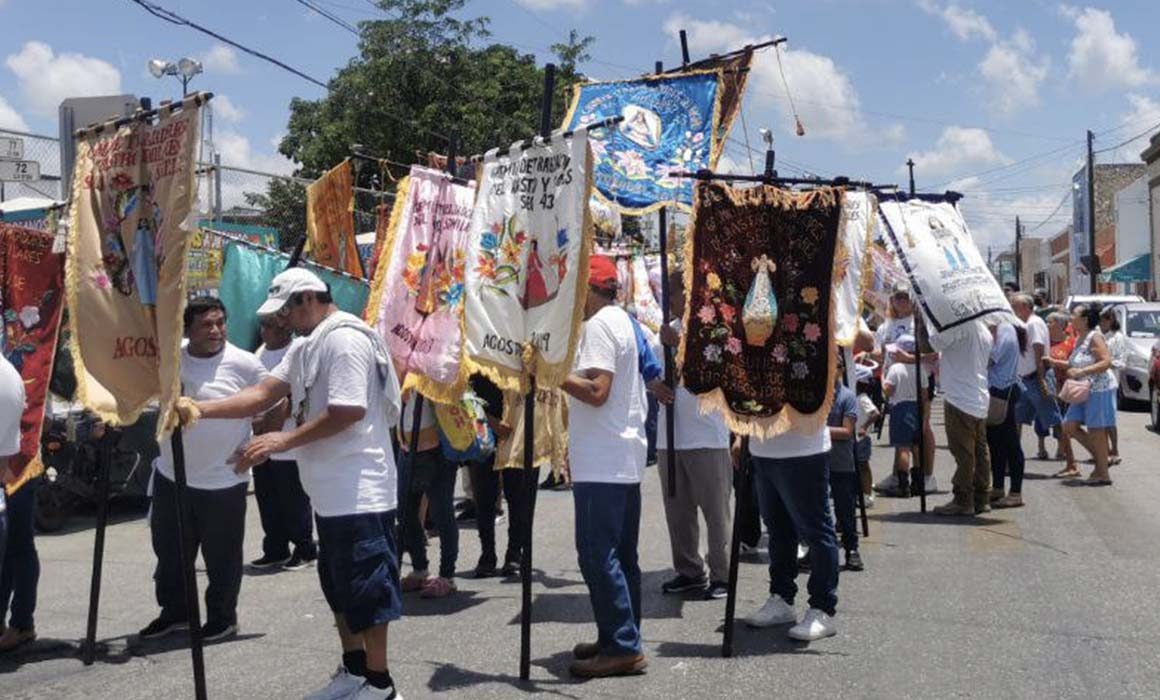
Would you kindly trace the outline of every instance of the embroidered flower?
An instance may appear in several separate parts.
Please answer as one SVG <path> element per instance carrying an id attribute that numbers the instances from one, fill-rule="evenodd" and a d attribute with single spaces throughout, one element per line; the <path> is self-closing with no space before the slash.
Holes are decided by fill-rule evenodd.
<path id="1" fill-rule="evenodd" d="M 803 332 L 805 339 L 810 342 L 817 342 L 820 338 L 822 334 L 819 324 L 811 322 L 805 325 Z"/>
<path id="2" fill-rule="evenodd" d="M 18 315 L 19 320 L 26 330 L 32 328 L 40 322 L 40 313 L 38 308 L 34 306 L 29 305 L 23 307 L 20 311 Z"/>
<path id="3" fill-rule="evenodd" d="M 479 258 L 477 265 L 476 271 L 482 278 L 494 280 L 496 276 L 496 269 L 495 258 L 488 256 Z"/>
<path id="4" fill-rule="evenodd" d="M 799 326 L 799 318 L 797 314 L 786 314 L 783 318 L 782 324 L 788 333 L 795 333 Z"/>
<path id="5" fill-rule="evenodd" d="M 806 377 L 808 373 L 808 368 L 805 362 L 800 361 L 792 363 L 791 370 L 794 378 L 798 379 L 802 379 Z"/>
<path id="6" fill-rule="evenodd" d="M 482 236 L 480 245 L 482 249 L 491 251 L 496 249 L 499 244 L 499 240 L 497 234 L 492 232 L 485 232 Z"/>
<path id="7" fill-rule="evenodd" d="M 740 355 L 742 351 L 742 344 L 739 338 L 735 336 L 731 336 L 726 343 L 726 351 L 735 356 Z"/>
<path id="8" fill-rule="evenodd" d="M 567 229 L 559 229 L 557 233 L 557 240 L 556 238 L 557 248 L 562 249 L 568 247 L 569 238 Z"/>
<path id="9" fill-rule="evenodd" d="M 707 277 L 707 283 L 710 290 L 717 291 L 722 288 L 721 280 L 717 273 L 711 272 Z"/>
<path id="10" fill-rule="evenodd" d="M 721 316 L 722 320 L 725 324 L 732 324 L 736 316 L 736 311 L 734 307 L 728 304 L 721 304 L 718 310 Z"/>
<path id="11" fill-rule="evenodd" d="M 107 291 L 111 286 L 111 282 L 105 271 L 102 269 L 90 273 L 90 279 L 97 288 L 102 291 Z"/>
<path id="12" fill-rule="evenodd" d="M 715 320 L 716 314 L 713 307 L 708 304 L 704 304 L 698 312 L 698 317 L 702 323 L 709 324 Z"/>
<path id="13" fill-rule="evenodd" d="M 783 364 L 788 360 L 788 354 L 787 347 L 783 344 L 776 344 L 772 350 L 773 358 L 775 362 Z"/>
<path id="14" fill-rule="evenodd" d="M 122 172 L 115 175 L 112 179 L 112 188 L 119 190 L 127 190 L 133 187 L 133 179 L 127 174 Z"/>
<path id="15" fill-rule="evenodd" d="M 716 363 L 721 361 L 722 353 L 721 346 L 717 345 L 707 345 L 703 351 L 703 355 L 706 361 Z"/>
<path id="16" fill-rule="evenodd" d="M 498 236 L 503 234 L 504 230 L 504 221 L 499 221 L 492 224 L 490 228 L 490 232 Z"/>
<path id="17" fill-rule="evenodd" d="M 639 179 L 648 177 L 649 173 L 648 166 L 640 153 L 634 150 L 626 150 L 615 153 L 615 157 L 617 162 L 616 165 L 623 170 L 626 176 L 631 179 Z"/>
<path id="18" fill-rule="evenodd" d="M 801 290 L 800 295 L 803 301 L 808 304 L 812 304 L 816 303 L 819 297 L 819 290 L 815 287 L 807 287 Z"/>
<path id="19" fill-rule="evenodd" d="M 503 244 L 502 248 L 503 258 L 505 263 L 514 264 L 520 261 L 521 246 L 515 240 L 510 238 Z"/>

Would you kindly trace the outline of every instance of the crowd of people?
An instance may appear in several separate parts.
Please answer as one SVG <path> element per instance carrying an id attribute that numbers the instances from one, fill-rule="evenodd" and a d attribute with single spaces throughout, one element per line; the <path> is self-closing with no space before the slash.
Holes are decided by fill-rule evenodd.
<path id="1" fill-rule="evenodd" d="M 887 316 L 872 329 L 863 322 L 852 348 L 843 350 L 827 422 L 816 430 L 742 439 L 730 434 L 721 416 L 701 413 L 692 392 L 663 383 L 665 349 L 680 344 L 684 294 L 679 273 L 670 279 L 673 322 L 653 334 L 617 304 L 617 268 L 610 258 L 593 255 L 575 368 L 559 388 L 567 398 L 567 464 L 531 464 L 570 486 L 575 509 L 575 548 L 597 629 L 595 640 L 575 646 L 571 671 L 578 677 L 632 675 L 647 668 L 641 633 L 641 571 L 638 557 L 644 476 L 651 442 L 658 447 L 656 472 L 666 495 L 674 479 L 679 490 L 663 499 L 673 574 L 656 593 L 718 599 L 727 596 L 734 490 L 751 494 L 737 505 L 743 553 L 752 553 L 764 526 L 769 534 L 769 598 L 744 621 L 755 628 L 786 625 L 789 638 L 813 642 L 836 634 L 839 570 L 863 571 L 855 513 L 858 500 L 938 492 L 930 405 L 937 389 L 945 405 L 946 438 L 956 465 L 950 502 L 933 509 L 938 515 L 974 517 L 991 509 L 1023 507 L 1025 459 L 1020 440 L 1022 425 L 1033 425 L 1043 460 L 1048 437 L 1057 439 L 1062 478 L 1082 478 L 1073 450 L 1076 442 L 1094 457 L 1094 470 L 1078 484 L 1110 485 L 1109 466 L 1118 462 L 1114 366 L 1124 344 L 1113 317 L 1088 304 L 1041 318 L 1035 298 L 1014 291 L 1009 298 L 1018 321 L 972 322 L 947 347 L 929 348 L 907 284 L 894 287 Z M 264 536 L 252 569 L 300 569 L 314 563 L 337 630 L 336 673 L 312 698 L 398 698 L 387 660 L 388 625 L 402 615 L 404 593 L 441 598 L 457 594 L 459 531 L 454 500 L 462 467 L 482 547 L 472 577 L 514 576 L 528 541 L 531 498 L 523 472 L 495 468 L 520 434 L 504 404 L 515 400 L 482 375 L 472 376 L 469 393 L 483 429 L 473 450 L 449 447 L 437 404 L 400 389 L 399 374 L 382 340 L 364 321 L 335 307 L 327 285 L 310 272 L 296 267 L 277 275 L 261 308 L 229 310 L 217 298 L 197 298 L 186 305 L 181 370 L 187 491 L 183 551 L 190 561 L 200 552 L 206 564 L 204 641 L 221 640 L 237 634 L 249 474 L 252 478 Z M 165 440 L 152 479 L 151 523 L 158 616 L 139 632 L 147 640 L 187 629 L 192 619 L 182 590 L 173 453 Z M 0 652 L 35 638 L 36 555 L 20 492 L 8 505 L 0 579 Z M 0 361 L 0 477 L 9 478 L 5 458 L 18 452 L 22 383 L 10 365 Z M 263 342 L 254 355 L 228 343 L 226 332 L 230 312 L 258 314 Z M 888 422 L 894 469 L 876 485 L 870 474 L 872 434 Z M 497 555 L 496 524 L 506 504 L 509 537 L 502 564 Z M 809 570 L 804 614 L 795 606 L 800 570 Z M 438 571 L 432 574 L 428 557 L 429 532 L 439 543 Z M 675 411 L 670 455 L 667 411 Z M 660 407 L 650 421 L 650 396 Z M 400 574 L 405 554 L 412 570 Z"/>

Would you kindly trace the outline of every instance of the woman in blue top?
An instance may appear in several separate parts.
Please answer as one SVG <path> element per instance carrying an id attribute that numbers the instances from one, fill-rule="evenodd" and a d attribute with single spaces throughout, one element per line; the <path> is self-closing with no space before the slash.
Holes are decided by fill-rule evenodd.
<path id="1" fill-rule="evenodd" d="M 1072 313 L 1072 325 L 1077 335 L 1077 343 L 1067 361 L 1044 358 L 1053 365 L 1065 369 L 1070 380 L 1090 383 L 1090 393 L 1086 402 L 1070 404 L 1064 418 L 1064 433 L 1079 442 L 1095 459 L 1094 471 L 1083 483 L 1094 486 L 1110 485 L 1107 430 L 1116 426 L 1116 392 L 1118 385 L 1112 366 L 1112 357 L 1104 338 L 1098 327 L 1100 310 L 1099 305 L 1081 305 L 1075 307 Z M 1069 470 L 1075 466 L 1069 464 Z"/>
<path id="2" fill-rule="evenodd" d="M 1014 409 L 1022 392 L 1017 370 L 1019 357 L 1026 348 L 1027 338 L 1025 329 L 1004 321 L 992 328 L 994 339 L 988 370 L 989 391 L 992 399 L 1006 400 L 1006 409 L 999 422 L 993 425 L 993 418 L 988 417 L 987 438 L 990 452 L 992 472 L 992 487 L 990 498 L 992 506 L 998 508 L 1022 507 L 1021 489 L 1024 474 L 1025 458 L 1021 445 Z M 1010 477 L 1010 494 L 1004 492 L 1005 475 Z"/>

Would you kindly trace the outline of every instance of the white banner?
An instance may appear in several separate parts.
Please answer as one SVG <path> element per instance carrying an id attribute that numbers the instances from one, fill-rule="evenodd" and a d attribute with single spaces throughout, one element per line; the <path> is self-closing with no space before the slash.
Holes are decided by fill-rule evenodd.
<path id="1" fill-rule="evenodd" d="M 587 208 L 591 191 L 591 160 L 586 129 L 566 138 L 559 136 L 524 150 L 517 146 L 502 154 L 492 151 L 485 156 L 478 196 L 471 223 L 466 280 L 465 345 L 469 367 L 489 374 L 502 388 L 522 388 L 526 378 L 523 357 L 525 343 L 533 344 L 537 353 L 535 374 L 541 387 L 557 386 L 570 370 L 586 298 L 588 256 L 592 243 L 592 222 Z"/>
<path id="2" fill-rule="evenodd" d="M 836 282 L 835 327 L 835 342 L 841 347 L 853 345 L 858 327 L 857 322 L 861 312 L 864 286 L 867 276 L 868 251 L 871 244 L 877 211 L 877 199 L 869 193 L 856 191 L 846 191 L 843 201 L 843 229 L 839 243 L 846 260 L 841 276 Z"/>
<path id="3" fill-rule="evenodd" d="M 919 305 L 923 312 L 933 348 L 942 349 L 955 339 L 957 330 L 976 320 L 989 321 L 998 318 L 1019 324 L 1002 290 L 985 263 L 960 212 L 951 202 L 919 197 L 905 200 L 883 198 L 879 203 L 879 210 L 886 224 L 887 241 L 910 280 Z"/>

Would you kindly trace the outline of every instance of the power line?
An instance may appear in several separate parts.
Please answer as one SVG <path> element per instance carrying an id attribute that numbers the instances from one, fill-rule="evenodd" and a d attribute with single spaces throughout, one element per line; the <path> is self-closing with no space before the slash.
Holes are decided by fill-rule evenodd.
<path id="1" fill-rule="evenodd" d="M 1115 145 L 1110 147 L 1094 151 L 1094 155 L 1116 150 L 1130 143 L 1148 135 L 1155 130 L 1160 127 L 1160 122 L 1152 125 L 1142 132 Z"/>
<path id="2" fill-rule="evenodd" d="M 357 28 L 350 24 L 340 17 L 328 11 L 321 8 L 309 0 L 294 0 L 294 1 L 356 36 L 360 36 Z"/>
<path id="3" fill-rule="evenodd" d="M 129 0 L 156 17 L 175 25 L 185 26 L 212 37 L 243 52 L 279 67 L 317 86 L 329 91 L 329 85 L 275 58 L 211 30 L 149 0 Z M 446 142 L 451 140 L 445 135 L 425 127 L 410 119 L 404 118 L 384 109 L 381 113 L 400 123 Z"/>

